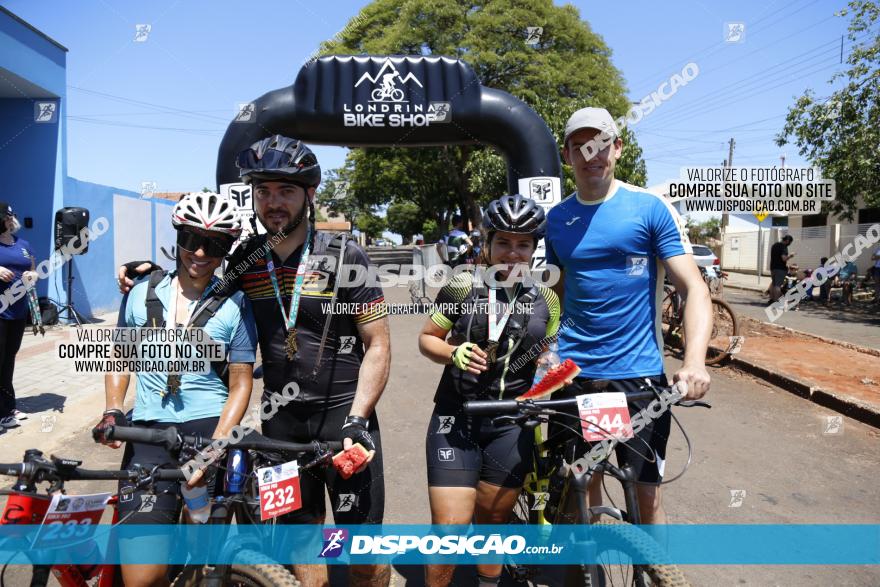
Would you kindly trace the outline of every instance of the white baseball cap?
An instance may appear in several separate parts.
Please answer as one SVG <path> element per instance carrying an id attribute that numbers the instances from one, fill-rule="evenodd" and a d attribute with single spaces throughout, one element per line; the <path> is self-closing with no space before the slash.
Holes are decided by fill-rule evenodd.
<path id="1" fill-rule="evenodd" d="M 579 130 L 587 128 L 596 129 L 609 135 L 616 137 L 620 136 L 618 128 L 610 113 L 605 108 L 587 107 L 576 111 L 571 115 L 566 124 L 563 144 L 565 144 L 570 136 Z"/>

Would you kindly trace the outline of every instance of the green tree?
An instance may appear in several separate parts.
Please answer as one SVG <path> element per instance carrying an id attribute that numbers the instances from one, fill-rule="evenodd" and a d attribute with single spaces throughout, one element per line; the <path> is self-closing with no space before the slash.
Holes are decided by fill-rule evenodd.
<path id="1" fill-rule="evenodd" d="M 394 202 L 387 208 L 386 219 L 389 230 L 401 236 L 403 240 L 403 244 L 409 244 L 413 235 L 421 232 L 424 221 L 424 216 L 418 205 L 412 202 Z"/>
<path id="2" fill-rule="evenodd" d="M 565 121 L 575 109 L 587 105 L 603 105 L 616 117 L 623 115 L 630 106 L 620 72 L 612 65 L 610 50 L 572 5 L 556 6 L 552 0 L 374 0 L 352 19 L 339 37 L 322 44 L 320 54 L 382 54 L 443 55 L 461 58 L 472 66 L 483 85 L 504 90 L 525 101 L 541 115 L 560 142 Z M 426 217 L 434 218 L 440 231 L 448 227 L 450 214 L 460 211 L 479 223 L 479 205 L 507 192 L 505 163 L 487 144 L 418 149 L 366 149 L 350 152 L 342 173 L 350 178 L 350 188 L 357 199 L 375 203 L 407 200 L 416 203 Z M 625 136 L 626 152 L 619 166 L 621 179 L 643 185 L 644 163 L 634 137 Z M 526 44 L 527 27 L 543 26 L 541 40 L 534 48 Z"/>
<path id="3" fill-rule="evenodd" d="M 706 242 L 710 239 L 720 239 L 721 227 L 721 218 L 711 218 L 703 222 L 696 222 L 689 216 L 685 216 L 687 232 L 691 242 L 701 244 Z"/>
<path id="4" fill-rule="evenodd" d="M 354 224 L 357 229 L 366 235 L 370 239 L 380 238 L 387 227 L 385 219 L 373 213 L 365 212 L 358 215 L 355 219 Z"/>
<path id="5" fill-rule="evenodd" d="M 864 0 L 852 0 L 838 15 L 851 17 L 847 36 L 854 45 L 847 59 L 848 69 L 832 76 L 829 83 L 845 80 L 845 85 L 826 98 L 818 98 L 811 89 L 804 93 L 789 110 L 784 128 L 776 139 L 779 146 L 792 142 L 798 147 L 800 155 L 821 170 L 824 177 L 836 180 L 836 200 L 822 205 L 825 209 L 852 220 L 860 196 L 868 207 L 880 206 L 880 27 L 880 5 L 876 2 Z"/>

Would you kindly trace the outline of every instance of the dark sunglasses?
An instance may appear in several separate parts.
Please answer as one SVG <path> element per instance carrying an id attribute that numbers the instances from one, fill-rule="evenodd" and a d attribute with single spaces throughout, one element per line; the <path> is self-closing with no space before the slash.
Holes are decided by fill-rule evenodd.
<path id="1" fill-rule="evenodd" d="M 229 252 L 235 240 L 230 237 L 220 237 L 208 236 L 185 230 L 179 230 L 177 236 L 177 244 L 179 248 L 186 250 L 190 252 L 195 252 L 202 248 L 206 256 L 220 258 L 225 257 Z"/>

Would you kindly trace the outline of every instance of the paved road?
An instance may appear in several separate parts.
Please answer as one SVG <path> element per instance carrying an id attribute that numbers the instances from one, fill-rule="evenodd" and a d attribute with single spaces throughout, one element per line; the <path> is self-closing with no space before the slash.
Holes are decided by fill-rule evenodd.
<path id="1" fill-rule="evenodd" d="M 678 415 L 695 446 L 694 462 L 684 478 L 666 488 L 665 503 L 672 523 L 880 523 L 880 500 L 876 472 L 880 466 L 880 432 L 856 421 L 845 419 L 841 435 L 823 435 L 825 417 L 833 412 L 750 378 L 724 370 L 713 370 L 712 410 L 677 410 Z M 441 369 L 420 357 L 415 342 L 423 317 L 393 317 L 394 354 L 391 381 L 379 408 L 386 452 L 387 523 L 425 523 L 428 519 L 424 447 L 425 424 L 431 411 L 431 398 Z M 691 566 L 684 569 L 694 585 L 874 586 L 880 584 L 880 569 L 867 567 L 740 566 L 720 567 Z M 73 457 L 84 457 L 89 467 L 115 466 L 122 453 L 103 448 L 96 449 L 83 432 L 66 437 L 29 431 L 23 436 L 35 446 Z M 682 434 L 675 432 L 670 444 L 668 472 L 679 470 L 687 456 Z M 397 569 L 394 585 L 420 585 L 421 569 L 401 567 Z M 746 491 L 741 507 L 730 507 L 732 489 Z M 461 572 L 456 585 L 473 585 L 467 572 Z M 74 486 L 80 492 L 100 489 L 99 483 Z M 388 291 L 390 301 L 404 301 L 405 293 Z M 675 368 L 675 360 L 667 359 L 670 370 Z M 80 423 L 83 431 L 91 420 Z"/>
<path id="2" fill-rule="evenodd" d="M 802 302 L 796 309 L 783 314 L 775 323 L 805 332 L 873 348 L 880 348 L 880 308 L 876 309 L 865 303 L 858 303 L 855 307 L 844 308 L 837 301 L 826 307 L 814 302 Z M 765 322 L 769 321 L 764 309 L 767 305 L 767 298 L 763 298 L 760 293 L 727 287 L 724 291 L 724 299 L 733 306 L 736 312 Z"/>

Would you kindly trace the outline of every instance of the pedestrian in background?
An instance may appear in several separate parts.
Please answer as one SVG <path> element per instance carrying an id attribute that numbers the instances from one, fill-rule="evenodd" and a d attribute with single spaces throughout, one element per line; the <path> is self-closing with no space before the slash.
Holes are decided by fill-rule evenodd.
<path id="1" fill-rule="evenodd" d="M 13 379 L 16 355 L 20 348 L 25 328 L 28 309 L 26 296 L 22 296 L 15 303 L 11 303 L 0 312 L 0 427 L 7 428 L 17 427 L 20 420 L 28 417 L 16 409 L 16 403 Z M 27 285 L 36 282 L 37 275 L 34 271 L 35 264 L 30 245 L 27 241 L 15 235 L 21 227 L 10 205 L 0 201 L 0 295 L 4 294 L 13 284 L 22 279 Z"/>
<path id="2" fill-rule="evenodd" d="M 789 254 L 788 247 L 793 241 L 792 235 L 785 235 L 780 242 L 775 243 L 771 248 L 770 253 L 770 265 L 771 277 L 770 300 L 771 304 L 776 302 L 782 296 L 782 287 L 785 282 L 788 271 L 787 263 L 794 255 L 794 253 Z"/>

